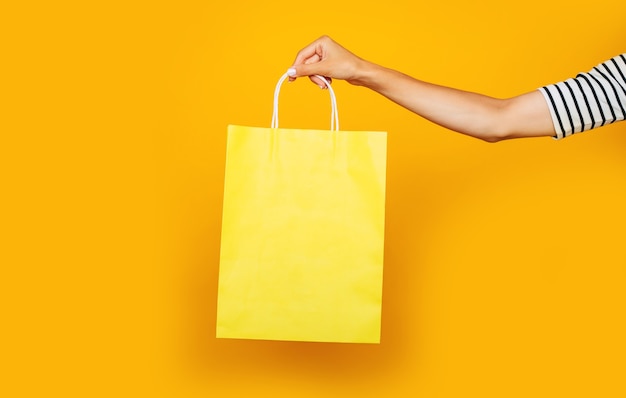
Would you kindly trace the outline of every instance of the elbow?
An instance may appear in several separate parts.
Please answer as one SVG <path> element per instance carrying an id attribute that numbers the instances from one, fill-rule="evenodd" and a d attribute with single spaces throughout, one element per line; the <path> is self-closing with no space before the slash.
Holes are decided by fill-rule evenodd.
<path id="1" fill-rule="evenodd" d="M 497 100 L 496 106 L 492 109 L 491 114 L 487 118 L 482 130 L 483 132 L 479 138 L 488 143 L 494 143 L 518 137 L 519 133 L 514 122 L 515 118 L 511 116 L 515 114 L 514 101 L 505 99 L 503 100 Z"/>
<path id="2" fill-rule="evenodd" d="M 502 138 L 494 136 L 491 136 L 483 138 L 483 142 L 484 141 L 488 143 L 496 143 L 501 141 L 505 139 L 506 138 Z"/>
<path id="3" fill-rule="evenodd" d="M 490 130 L 480 137 L 484 141 L 488 143 L 495 143 L 513 138 L 516 136 L 509 131 L 502 129 L 493 129 L 495 130 Z"/>
<path id="4" fill-rule="evenodd" d="M 469 127 L 465 125 L 463 129 L 452 129 L 458 132 L 481 140 L 488 143 L 495 143 L 514 138 L 517 136 L 513 129 L 509 127 L 506 123 L 502 123 L 500 118 L 499 118 L 493 116 L 482 119 L 481 123 Z"/>
<path id="5" fill-rule="evenodd" d="M 469 132 L 468 134 L 480 139 L 485 142 L 490 143 L 495 143 L 517 137 L 515 133 L 505 122 L 504 124 L 500 118 L 494 117 L 487 122 L 474 130 L 474 133 Z"/>

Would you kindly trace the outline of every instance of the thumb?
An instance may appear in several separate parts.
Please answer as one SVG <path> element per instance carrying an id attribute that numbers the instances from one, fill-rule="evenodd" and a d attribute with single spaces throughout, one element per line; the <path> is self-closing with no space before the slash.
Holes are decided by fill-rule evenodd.
<path id="1" fill-rule="evenodd" d="M 301 64 L 292 66 L 288 70 L 288 75 L 293 78 L 316 75 L 320 73 L 320 68 L 317 62 L 312 64 Z"/>
<path id="2" fill-rule="evenodd" d="M 309 76 L 310 80 L 321 88 L 323 89 L 327 86 L 326 82 L 314 75 L 323 75 L 322 69 L 318 63 L 313 64 L 305 64 L 295 65 L 288 69 L 287 73 L 290 81 L 294 81 L 298 77 Z M 333 80 L 329 77 L 325 77 L 329 84 Z"/>

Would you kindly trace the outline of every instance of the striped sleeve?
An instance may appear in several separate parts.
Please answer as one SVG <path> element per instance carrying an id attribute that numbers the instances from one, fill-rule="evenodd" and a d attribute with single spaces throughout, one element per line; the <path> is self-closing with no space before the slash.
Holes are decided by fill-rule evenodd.
<path id="1" fill-rule="evenodd" d="M 626 116 L 626 52 L 600 64 L 587 73 L 580 73 L 575 77 L 562 82 L 546 86 L 539 89 L 543 95 L 549 107 L 556 134 L 554 138 L 559 139 L 618 121 L 624 120 Z"/>

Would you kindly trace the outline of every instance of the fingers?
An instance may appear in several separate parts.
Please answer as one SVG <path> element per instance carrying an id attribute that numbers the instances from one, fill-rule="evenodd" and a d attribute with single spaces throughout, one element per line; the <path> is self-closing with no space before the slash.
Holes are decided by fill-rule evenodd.
<path id="1" fill-rule="evenodd" d="M 330 38 L 326 36 L 322 36 L 298 52 L 295 60 L 294 61 L 293 65 L 298 65 L 304 63 L 308 59 L 315 55 L 319 56 L 320 60 L 323 59 L 324 47 Z"/>
<path id="2" fill-rule="evenodd" d="M 320 87 L 320 88 L 325 89 L 327 88 L 327 86 L 325 82 L 323 81 L 318 77 L 314 75 L 313 76 L 309 76 L 309 78 L 312 82 Z M 332 84 L 332 79 L 328 77 L 324 76 L 324 78 L 329 82 L 327 83 Z"/>
<path id="3" fill-rule="evenodd" d="M 333 81 L 331 78 L 327 76 L 322 72 L 323 68 L 322 62 L 308 64 L 304 64 L 296 66 L 292 66 L 288 71 L 289 79 L 290 82 L 294 81 L 298 77 L 305 76 L 309 76 L 310 80 L 321 88 L 326 88 L 326 83 L 321 79 L 317 76 L 323 76 L 327 80 L 329 84 Z"/>
<path id="4" fill-rule="evenodd" d="M 321 61 L 321 56 L 316 53 L 309 58 L 304 61 L 304 64 L 307 65 L 315 64 Z M 312 75 L 311 77 L 310 75 L 310 80 L 317 85 L 322 89 L 327 88 L 326 83 L 318 77 L 314 75 Z M 332 79 L 328 77 L 324 77 L 329 83 L 330 84 L 332 80 Z"/>
<path id="5" fill-rule="evenodd" d="M 315 64 L 321 60 L 321 57 L 316 53 L 314 53 L 314 54 L 307 58 L 303 60 L 302 64 L 305 65 Z M 295 80 L 297 76 L 298 77 L 307 74 L 302 73 L 302 70 L 295 65 L 298 65 L 294 63 L 294 67 L 290 68 L 290 70 L 293 74 L 293 76 L 290 75 L 289 80 L 290 82 Z M 294 74 L 292 70 L 296 70 Z"/>
<path id="6" fill-rule="evenodd" d="M 326 88 L 326 82 L 313 75 L 324 75 L 324 67 L 325 47 L 331 39 L 327 36 L 323 36 L 318 39 L 301 50 L 298 53 L 292 67 L 288 70 L 289 76 L 289 81 L 294 81 L 298 77 L 305 76 L 309 76 L 311 81 L 318 85 L 321 88 Z M 327 77 L 326 78 L 330 84 L 331 79 Z"/>
<path id="7" fill-rule="evenodd" d="M 302 65 L 290 67 L 288 71 L 289 77 L 289 81 L 291 82 L 295 81 L 297 77 L 304 76 L 309 76 L 310 80 L 321 88 L 323 89 L 326 88 L 326 83 L 321 79 L 319 77 L 321 74 L 310 68 L 318 66 L 315 63 L 310 65 L 304 64 Z M 324 77 L 329 84 L 331 84 L 332 78 L 325 76 Z"/>
<path id="8" fill-rule="evenodd" d="M 314 56 L 321 58 L 321 54 L 318 51 L 316 41 L 303 49 L 299 51 L 294 61 L 293 65 L 297 65 L 305 63 L 309 59 Z"/>
<path id="9" fill-rule="evenodd" d="M 309 76 L 311 80 L 321 88 L 325 88 L 327 84 L 314 75 L 324 75 L 323 71 L 324 67 L 323 62 L 318 54 L 314 54 L 303 62 L 302 64 L 292 66 L 288 71 L 289 76 L 289 81 L 294 81 L 298 77 Z M 330 81 L 330 78 L 326 78 L 326 79 Z"/>
<path id="10" fill-rule="evenodd" d="M 316 53 L 311 56 L 304 61 L 304 64 L 312 64 L 321 61 L 321 56 L 318 54 Z"/>

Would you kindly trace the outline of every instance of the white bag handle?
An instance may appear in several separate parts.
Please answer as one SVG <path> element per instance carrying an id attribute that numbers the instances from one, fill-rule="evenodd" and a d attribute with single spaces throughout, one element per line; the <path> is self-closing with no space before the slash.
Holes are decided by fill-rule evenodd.
<path id="1" fill-rule="evenodd" d="M 314 75 L 321 79 L 326 85 L 330 94 L 331 100 L 331 125 L 330 130 L 339 131 L 339 122 L 337 108 L 337 104 L 335 95 L 334 91 L 332 87 L 329 83 L 324 77 L 319 75 Z M 274 94 L 273 114 L 272 117 L 271 128 L 278 128 L 278 101 L 280 89 L 282 84 L 284 80 L 288 78 L 288 74 L 286 72 L 279 80 L 276 86 Z"/>

